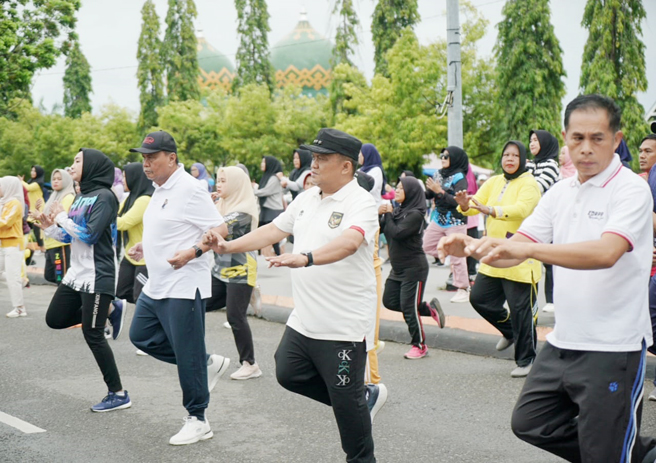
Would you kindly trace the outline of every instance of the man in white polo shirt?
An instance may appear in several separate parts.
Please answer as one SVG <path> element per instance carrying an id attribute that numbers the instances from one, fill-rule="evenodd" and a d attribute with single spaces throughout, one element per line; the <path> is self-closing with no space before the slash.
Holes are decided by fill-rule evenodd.
<path id="1" fill-rule="evenodd" d="M 652 249 L 652 198 L 646 182 L 622 165 L 615 151 L 621 140 L 620 109 L 611 99 L 598 95 L 582 95 L 573 100 L 566 108 L 563 135 L 578 175 L 558 182 L 544 196 L 531 216 L 525 220 L 516 234 L 508 240 L 449 238 L 439 245 L 442 254 L 470 254 L 493 266 L 504 267 L 515 265 L 529 258 L 554 265 L 555 326 L 537 357 L 513 412 L 511 429 L 520 439 L 572 462 L 654 462 L 656 458 L 656 440 L 639 436 L 647 346 L 652 342 L 646 284 L 650 273 Z"/>
<path id="2" fill-rule="evenodd" d="M 176 143 L 171 135 L 163 130 L 146 135 L 141 147 L 129 151 L 142 153 L 144 173 L 153 182 L 155 189 L 143 218 L 143 240 L 128 251 L 129 255 L 138 261 L 145 257 L 149 278 L 138 300 L 130 331 L 130 339 L 135 346 L 157 359 L 176 365 L 183 394 L 183 404 L 188 413 L 181 430 L 169 440 L 171 445 L 184 445 L 211 438 L 213 434 L 205 413 L 213 386 L 229 364 L 229 360 L 217 355 L 207 356 L 205 342 L 205 302 L 211 295 L 211 268 L 213 261 L 210 255 L 203 255 L 209 248 L 201 243 L 202 234 L 210 229 L 224 237 L 228 230 L 206 190 L 178 163 Z"/>
<path id="3" fill-rule="evenodd" d="M 358 185 L 354 172 L 362 144 L 358 139 L 338 130 L 322 128 L 312 144 L 300 146 L 313 152 L 312 178 L 316 186 L 300 194 L 279 217 L 271 223 L 236 240 L 227 242 L 208 235 L 206 242 L 218 253 L 243 252 L 262 248 L 293 233 L 295 253 L 268 258 L 270 265 L 291 267 L 292 284 L 295 307 L 288 320 L 286 330 L 275 355 L 277 380 L 286 389 L 333 407 L 347 462 L 367 463 L 375 462 L 370 414 L 365 399 L 364 375 L 368 349 L 373 348 L 377 295 L 373 263 L 374 241 L 378 227 L 377 209 L 372 196 Z"/>

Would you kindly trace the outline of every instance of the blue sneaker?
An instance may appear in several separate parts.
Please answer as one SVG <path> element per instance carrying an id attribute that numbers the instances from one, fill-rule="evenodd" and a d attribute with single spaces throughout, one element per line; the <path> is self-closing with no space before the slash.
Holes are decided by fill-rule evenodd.
<path id="1" fill-rule="evenodd" d="M 118 395 L 115 393 L 110 391 L 107 396 L 103 398 L 101 402 L 91 407 L 91 411 L 96 412 L 106 412 L 123 409 L 130 408 L 132 404 L 126 389 L 123 396 Z"/>
<path id="2" fill-rule="evenodd" d="M 387 389 L 385 385 L 381 383 L 376 385 L 372 384 L 367 384 L 366 387 L 365 397 L 366 399 L 371 418 L 371 422 L 373 423 L 375 416 L 385 403 L 387 399 Z"/>
<path id="3" fill-rule="evenodd" d="M 111 302 L 115 309 L 110 313 L 108 317 L 109 321 L 113 328 L 112 335 L 114 340 L 118 339 L 122 331 L 124 323 L 123 324 L 127 310 L 126 309 L 127 300 L 123 299 L 118 299 Z"/>

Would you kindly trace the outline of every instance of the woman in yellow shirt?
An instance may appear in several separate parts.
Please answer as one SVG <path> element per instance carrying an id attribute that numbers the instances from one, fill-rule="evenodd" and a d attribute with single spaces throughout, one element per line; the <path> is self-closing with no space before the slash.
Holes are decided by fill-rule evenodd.
<path id="1" fill-rule="evenodd" d="M 24 192 L 20 181 L 15 177 L 0 177 L 0 272 L 4 270 L 13 310 L 5 315 L 10 318 L 25 317 L 27 313 L 24 305 L 21 274 L 24 245 L 23 231 L 24 199 Z"/>
<path id="2" fill-rule="evenodd" d="M 42 211 L 44 198 L 44 180 L 45 172 L 43 168 L 37 164 L 31 167 L 30 179 L 27 183 L 23 180 L 23 176 L 19 176 L 19 179 L 23 182 L 23 186 L 27 189 L 29 201 L 29 212 Z M 36 241 L 42 252 L 46 251 L 45 250 L 44 244 L 40 228 L 35 226 L 33 220 L 28 220 L 28 223 L 32 229 Z"/>
<path id="3" fill-rule="evenodd" d="M 143 165 L 137 162 L 128 164 L 124 167 L 123 184 L 125 190 L 130 195 L 120 204 L 117 220 L 117 229 L 122 235 L 123 246 L 126 251 L 142 241 L 143 229 L 143 216 L 151 198 L 154 188 L 151 180 L 147 178 L 143 170 Z M 120 304 L 123 300 L 135 304 L 148 277 L 145 260 L 135 261 L 126 252 L 120 263 L 116 294 L 118 301 L 114 301 L 114 304 Z"/>
<path id="4" fill-rule="evenodd" d="M 48 281 L 58 284 L 60 284 L 69 266 L 70 258 L 70 244 L 62 243 L 53 238 L 46 236 L 44 242 L 46 253 L 46 259 L 44 273 L 44 278 Z M 54 169 L 51 175 L 51 184 L 53 191 L 45 205 L 44 214 L 50 214 L 52 207 L 55 203 L 60 203 L 66 212 L 68 212 L 76 196 L 72 178 L 68 172 L 63 169 Z"/>
<path id="5" fill-rule="evenodd" d="M 535 319 L 537 315 L 537 283 L 541 278 L 541 263 L 532 258 L 517 266 L 501 269 L 481 264 L 470 297 L 470 303 L 479 314 L 500 331 L 503 336 L 496 346 L 496 350 L 503 350 L 515 343 L 515 359 L 517 366 L 511 373 L 511 377 L 525 377 L 530 370 L 536 355 L 536 342 Z M 520 141 L 509 141 L 504 147 L 501 161 L 503 174 L 492 177 L 484 183 L 479 191 L 473 196 L 468 196 L 465 190 L 457 193 L 458 211 L 467 216 L 483 213 L 488 215 L 486 224 L 487 236 L 494 238 L 508 238 L 518 230 L 523 220 L 531 214 L 541 198 L 541 193 L 538 185 L 532 174 L 526 171 L 526 148 Z M 508 301 L 509 311 L 503 305 Z"/>

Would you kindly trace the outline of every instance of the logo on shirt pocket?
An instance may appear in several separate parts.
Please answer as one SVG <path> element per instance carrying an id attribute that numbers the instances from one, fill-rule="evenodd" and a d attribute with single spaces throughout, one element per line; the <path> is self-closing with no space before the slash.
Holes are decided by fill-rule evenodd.
<path id="1" fill-rule="evenodd" d="M 344 214 L 340 212 L 333 212 L 329 219 L 328 224 L 328 226 L 332 229 L 334 229 L 338 227 L 341 223 Z"/>

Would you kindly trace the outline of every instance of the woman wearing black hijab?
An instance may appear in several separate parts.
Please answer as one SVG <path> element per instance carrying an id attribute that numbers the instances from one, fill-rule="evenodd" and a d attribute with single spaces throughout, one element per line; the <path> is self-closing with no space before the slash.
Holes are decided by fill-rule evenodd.
<path id="1" fill-rule="evenodd" d="M 425 196 L 430 200 L 434 200 L 435 207 L 430 216 L 430 221 L 424 236 L 423 248 L 426 253 L 437 258 L 437 246 L 441 238 L 455 233 L 466 233 L 466 218 L 457 209 L 458 203 L 454 200 L 457 192 L 467 190 L 468 184 L 466 177 L 469 165 L 468 156 L 464 150 L 455 146 L 449 146 L 441 152 L 442 167 L 433 178 L 429 178 L 426 182 L 427 191 Z M 466 258 L 456 258 L 450 256 L 453 275 L 453 285 L 458 289 L 451 302 L 465 303 L 469 301 L 469 290 L 470 286 Z"/>
<path id="2" fill-rule="evenodd" d="M 528 160 L 526 164 L 526 168 L 535 178 L 543 195 L 558 179 L 559 175 L 559 167 L 558 162 L 559 150 L 558 139 L 546 130 L 531 130 L 529 149 L 534 158 L 533 160 Z"/>
<path id="3" fill-rule="evenodd" d="M 312 153 L 308 150 L 302 149 L 294 150 L 293 158 L 293 162 L 295 169 L 290 173 L 288 181 L 283 179 L 282 183 L 282 187 L 291 192 L 293 200 L 300 193 L 304 191 L 305 187 L 305 182 L 307 178 L 311 173 Z"/>
<path id="4" fill-rule="evenodd" d="M 533 174 L 543 195 L 558 180 L 560 173 L 559 166 L 557 160 L 559 153 L 559 148 L 557 139 L 550 133 L 544 130 L 532 130 L 530 133 L 530 140 L 529 149 L 534 157 L 533 161 L 527 161 L 527 171 Z M 553 299 L 553 267 L 545 263 L 545 298 L 547 303 L 543 309 L 544 312 L 554 312 Z"/>
<path id="5" fill-rule="evenodd" d="M 70 173 L 73 180 L 80 183 L 81 192 L 75 199 L 67 214 L 59 203 L 52 204 L 50 216 L 42 215 L 39 219 L 46 228 L 46 234 L 61 242 L 71 243 L 71 261 L 69 269 L 50 302 L 46 315 L 46 322 L 52 329 L 64 329 L 81 323 L 83 335 L 101 371 L 109 392 L 101 402 L 90 408 L 95 412 L 104 412 L 131 407 L 131 402 L 127 392 L 123 388 L 113 354 L 104 335 L 104 327 L 108 316 L 119 334 L 125 312 L 116 308 L 108 315 L 115 292 L 115 257 L 113 241 L 118 207 L 117 199 L 111 189 L 114 181 L 114 166 L 111 160 L 98 150 L 83 148 L 75 157 Z"/>
<path id="6" fill-rule="evenodd" d="M 402 312 L 412 339 L 412 347 L 404 356 L 408 359 L 420 359 L 428 354 L 421 316 L 432 316 L 440 327 L 444 326 L 445 318 L 439 303 L 435 297 L 428 305 L 422 300 L 428 272 L 428 263 L 422 245 L 422 237 L 425 226 L 424 218 L 426 211 L 425 194 L 418 180 L 413 177 L 407 176 L 400 179 L 397 185 L 395 199 L 400 205 L 392 210 L 392 206 L 388 204 L 381 205 L 379 209 L 380 219 L 380 232 L 386 235 L 389 246 L 389 256 L 392 269 L 386 282 L 383 297 L 383 304 L 390 310 Z"/>
<path id="7" fill-rule="evenodd" d="M 531 258 L 516 266 L 507 268 L 497 268 L 481 263 L 470 297 L 470 303 L 479 314 L 504 335 L 495 347 L 501 352 L 515 343 L 515 359 L 517 366 L 511 373 L 511 377 L 525 377 L 530 370 L 536 355 L 536 341 L 535 319 L 537 315 L 537 284 L 541 278 L 541 263 Z M 517 141 L 509 141 L 503 148 L 501 161 L 503 174 L 494 176 L 485 182 L 474 196 L 469 196 L 466 191 L 460 192 L 456 195 L 459 210 L 466 216 L 482 213 L 488 216 L 486 224 L 487 236 L 502 239 L 509 238 L 518 230 L 524 220 L 531 214 L 541 198 L 540 190 L 534 178 L 526 169 L 526 149 L 522 143 Z M 503 305 L 507 300 L 509 311 Z"/>
<path id="8" fill-rule="evenodd" d="M 282 174 L 282 165 L 274 156 L 264 156 L 261 163 L 261 168 L 263 174 L 260 180 L 258 189 L 254 191 L 259 200 L 260 207 L 259 228 L 273 221 L 276 217 L 282 213 L 284 209 L 283 196 L 283 191 L 278 173 Z M 273 247 L 275 254 L 280 256 L 280 247 L 278 242 Z"/>
<path id="9" fill-rule="evenodd" d="M 120 264 L 118 276 L 116 295 L 119 301 L 114 301 L 115 306 L 124 300 L 131 303 L 135 303 L 139 296 L 148 276 L 145 260 L 136 261 L 129 256 L 127 251 L 142 240 L 143 230 L 143 216 L 154 191 L 152 181 L 147 178 L 144 172 L 142 163 L 128 163 L 124 168 L 123 182 L 125 190 L 130 193 L 118 209 L 117 228 L 122 235 L 122 241 L 126 251 Z"/>

